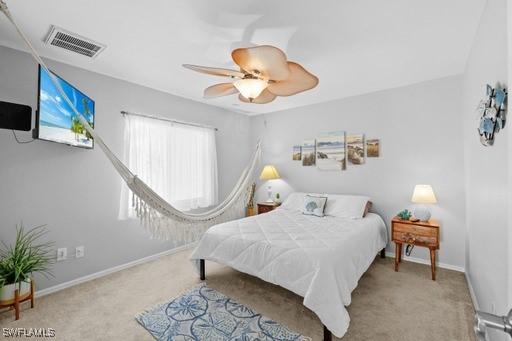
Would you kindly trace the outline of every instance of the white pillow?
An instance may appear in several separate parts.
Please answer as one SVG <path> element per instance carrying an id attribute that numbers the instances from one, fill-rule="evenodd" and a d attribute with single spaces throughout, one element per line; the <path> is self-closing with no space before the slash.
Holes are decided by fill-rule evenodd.
<path id="1" fill-rule="evenodd" d="M 290 194 L 289 194 L 287 198 L 285 200 L 280 207 L 280 208 L 289 210 L 294 211 L 301 211 L 302 209 L 304 197 L 307 193 L 298 192 L 294 192 Z"/>
<path id="2" fill-rule="evenodd" d="M 360 219 L 364 217 L 365 212 L 367 203 L 371 200 L 368 196 L 332 194 L 327 194 L 328 198 L 324 213 L 326 215 L 338 217 L 356 219 Z"/>
<path id="3" fill-rule="evenodd" d="M 280 207 L 280 208 L 289 210 L 293 211 L 297 211 L 301 212 L 303 209 L 304 203 L 304 199 L 306 195 L 319 196 L 323 196 L 320 194 L 310 194 L 302 192 L 293 192 L 287 197 Z"/>
<path id="4" fill-rule="evenodd" d="M 303 208 L 302 213 L 305 215 L 312 215 L 320 217 L 324 217 L 324 211 L 327 200 L 327 197 L 322 197 L 310 195 L 305 195 L 307 196 L 304 196 Z"/>

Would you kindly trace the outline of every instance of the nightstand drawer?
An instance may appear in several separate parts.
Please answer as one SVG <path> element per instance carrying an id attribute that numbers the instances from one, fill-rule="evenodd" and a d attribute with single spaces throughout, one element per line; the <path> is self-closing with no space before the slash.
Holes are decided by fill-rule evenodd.
<path id="1" fill-rule="evenodd" d="M 421 245 L 426 246 L 437 247 L 437 236 L 425 236 L 416 234 L 409 232 L 404 232 L 395 230 L 392 237 L 394 241 L 401 242 L 409 244 Z"/>
<path id="2" fill-rule="evenodd" d="M 259 205 L 258 208 L 258 213 L 260 214 L 269 212 L 273 210 L 274 208 L 271 206 L 263 205 Z"/>
<path id="3" fill-rule="evenodd" d="M 437 237 L 438 231 L 438 230 L 439 229 L 426 226 L 408 224 L 400 223 L 395 223 L 397 222 L 393 223 L 393 231 L 408 233 L 410 233 L 421 236 L 432 237 Z"/>
<path id="4" fill-rule="evenodd" d="M 272 211 L 281 205 L 279 204 L 281 203 L 259 203 L 257 204 L 258 210 L 258 214 L 266 213 Z"/>

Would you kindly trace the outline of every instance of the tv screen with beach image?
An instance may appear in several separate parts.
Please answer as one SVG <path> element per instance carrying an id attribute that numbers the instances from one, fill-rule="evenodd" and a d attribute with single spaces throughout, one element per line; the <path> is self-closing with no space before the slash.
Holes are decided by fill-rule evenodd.
<path id="1" fill-rule="evenodd" d="M 39 69 L 39 93 L 38 130 L 38 138 L 44 140 L 56 142 L 84 148 L 94 148 L 94 143 L 93 138 L 85 129 L 72 109 L 60 94 L 58 90 L 53 84 L 49 75 L 41 66 Z M 94 101 L 58 76 L 56 77 L 60 85 L 67 96 L 80 113 L 92 127 L 94 127 L 95 109 L 95 105 Z"/>

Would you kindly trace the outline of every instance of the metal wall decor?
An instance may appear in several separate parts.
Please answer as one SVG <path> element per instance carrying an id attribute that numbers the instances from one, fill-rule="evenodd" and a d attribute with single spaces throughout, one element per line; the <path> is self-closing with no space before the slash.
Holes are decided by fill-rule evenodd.
<path id="1" fill-rule="evenodd" d="M 507 90 L 504 88 L 494 88 L 488 84 L 486 87 L 486 98 L 480 101 L 478 108 L 478 111 L 480 118 L 478 130 L 481 143 L 485 146 L 493 146 L 495 134 L 505 127 L 506 113 L 506 104 Z"/>

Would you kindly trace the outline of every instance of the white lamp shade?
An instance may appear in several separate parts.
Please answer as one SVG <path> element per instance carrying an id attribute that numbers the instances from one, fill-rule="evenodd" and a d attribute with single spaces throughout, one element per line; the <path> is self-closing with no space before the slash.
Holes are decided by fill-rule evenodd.
<path id="1" fill-rule="evenodd" d="M 268 85 L 267 81 L 260 79 L 256 79 L 249 78 L 245 79 L 241 79 L 234 82 L 233 84 L 242 95 L 244 97 L 248 99 L 254 99 L 258 97 L 261 93 Z"/>
<path id="2" fill-rule="evenodd" d="M 278 179 L 281 177 L 280 176 L 276 168 L 272 165 L 265 165 L 260 175 L 260 179 L 263 180 L 269 180 Z"/>
<path id="3" fill-rule="evenodd" d="M 429 185 L 416 185 L 414 189 L 414 190 L 411 201 L 414 203 L 421 204 L 433 204 L 437 203 L 437 201 L 433 190 L 431 186 Z"/>

